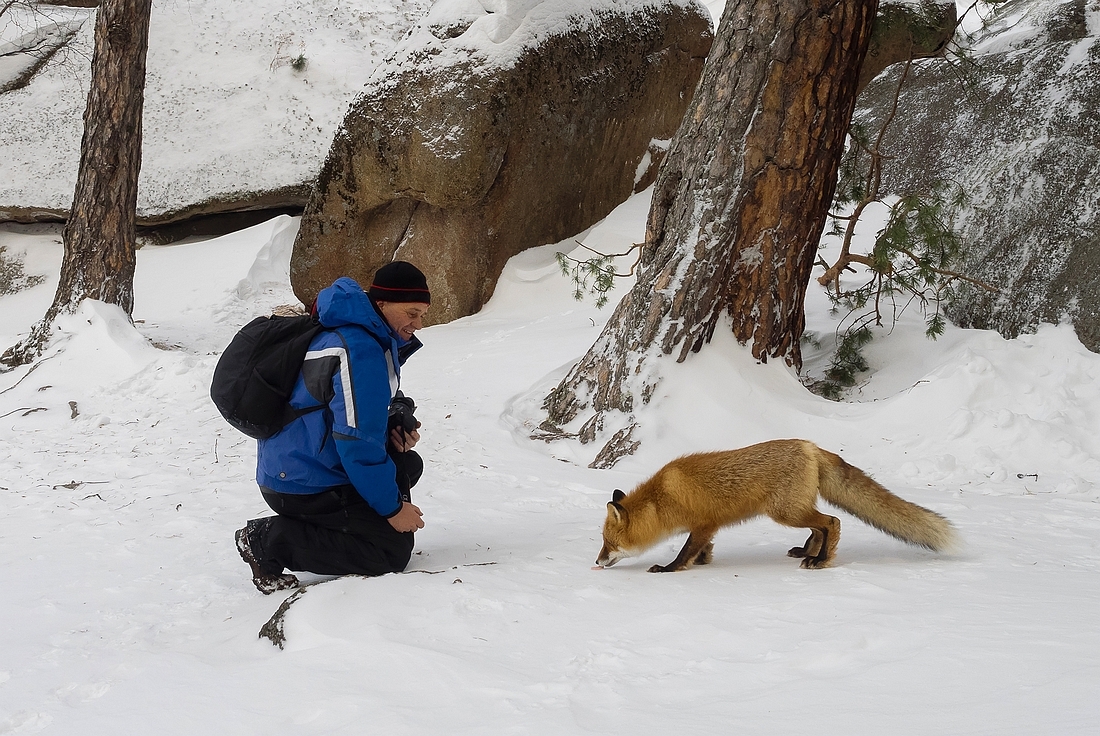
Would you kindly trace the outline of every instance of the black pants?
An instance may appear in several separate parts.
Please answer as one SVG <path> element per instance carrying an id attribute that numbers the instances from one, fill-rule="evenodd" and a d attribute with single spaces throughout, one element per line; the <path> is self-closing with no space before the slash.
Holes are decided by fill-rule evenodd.
<path id="1" fill-rule="evenodd" d="M 263 498 L 278 515 L 266 524 L 256 552 L 265 571 L 275 575 L 285 569 L 329 575 L 358 574 L 374 576 L 404 570 L 410 559 L 414 545 L 414 533 L 397 531 L 365 502 L 352 485 L 335 487 L 319 494 L 285 494 L 261 487 Z M 399 484 L 403 497 L 419 479 L 423 471 L 423 461 L 415 451 L 390 454 L 396 465 Z"/>

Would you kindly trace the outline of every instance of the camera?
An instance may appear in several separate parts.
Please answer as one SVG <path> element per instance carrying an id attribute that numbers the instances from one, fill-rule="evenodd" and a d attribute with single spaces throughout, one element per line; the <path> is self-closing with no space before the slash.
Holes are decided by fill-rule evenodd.
<path id="1" fill-rule="evenodd" d="M 420 425 L 414 415 L 416 408 L 414 401 L 409 397 L 403 395 L 399 393 L 392 400 L 389 408 L 388 419 L 388 430 L 398 427 L 405 432 L 410 432 L 417 429 Z"/>

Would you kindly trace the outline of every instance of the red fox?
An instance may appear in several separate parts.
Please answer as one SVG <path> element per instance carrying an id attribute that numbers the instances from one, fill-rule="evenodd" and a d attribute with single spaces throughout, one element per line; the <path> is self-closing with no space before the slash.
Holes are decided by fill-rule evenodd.
<path id="1" fill-rule="evenodd" d="M 814 569 L 831 566 L 839 538 L 840 520 L 817 511 L 816 504 L 818 496 L 880 530 L 903 541 L 936 551 L 949 550 L 957 544 L 957 535 L 951 523 L 938 514 L 901 499 L 837 455 L 802 439 L 774 440 L 731 451 L 691 454 L 672 461 L 628 494 L 615 490 L 603 529 L 603 545 L 596 563 L 606 568 L 626 557 L 637 555 L 669 536 L 686 531 L 690 535 L 676 558 L 667 565 L 653 565 L 648 572 L 672 572 L 711 562 L 714 536 L 718 529 L 765 514 L 784 526 L 808 528 L 811 534 L 803 546 L 790 549 L 787 555 L 802 559 L 801 568 Z"/>

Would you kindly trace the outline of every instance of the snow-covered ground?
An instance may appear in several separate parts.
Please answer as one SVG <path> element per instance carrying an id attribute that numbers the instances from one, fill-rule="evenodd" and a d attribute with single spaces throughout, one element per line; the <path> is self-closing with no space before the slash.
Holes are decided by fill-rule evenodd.
<path id="1" fill-rule="evenodd" d="M 242 323 L 292 299 L 285 266 L 297 221 L 284 217 L 216 240 L 139 251 L 134 330 L 115 309 L 92 303 L 62 322 L 52 349 L 37 365 L 0 375 L 0 550 L 6 591 L 0 602 L 0 733 L 475 734 L 883 733 L 1097 734 L 1100 681 L 1100 356 L 1084 351 L 1068 326 L 1052 326 L 1018 340 L 951 328 L 937 343 L 925 340 L 919 318 L 907 317 L 868 349 L 877 370 L 850 403 L 833 403 L 807 393 L 784 365 L 759 365 L 725 336 L 683 364 L 666 363 L 662 388 L 642 414 L 641 450 L 610 471 L 586 468 L 598 447 L 530 440 L 540 399 L 593 342 L 611 312 L 573 301 L 548 246 L 512 259 L 490 304 L 477 315 L 421 332 L 426 347 L 407 364 L 403 384 L 419 405 L 427 470 L 413 494 L 427 521 L 407 574 L 332 580 L 308 589 L 287 613 L 282 651 L 256 633 L 289 594 L 257 593 L 231 541 L 234 528 L 267 511 L 253 482 L 254 444 L 223 423 L 206 396 L 217 353 Z M 684 451 L 733 447 L 775 437 L 806 437 L 842 454 L 900 495 L 950 517 L 967 543 L 963 552 L 945 557 L 906 546 L 844 515 L 837 567 L 806 572 L 784 553 L 805 534 L 762 519 L 719 533 L 712 566 L 655 576 L 645 568 L 674 557 L 680 538 L 608 570 L 593 570 L 607 500 Z M 7 229 L 0 240 L 48 282 L 0 300 L 0 345 L 7 346 L 44 312 L 55 287 L 61 248 L 55 230 Z M 643 193 L 584 235 L 584 242 L 606 251 L 640 239 L 648 203 Z M 836 324 L 814 283 L 808 301 L 810 328 L 825 336 Z"/>

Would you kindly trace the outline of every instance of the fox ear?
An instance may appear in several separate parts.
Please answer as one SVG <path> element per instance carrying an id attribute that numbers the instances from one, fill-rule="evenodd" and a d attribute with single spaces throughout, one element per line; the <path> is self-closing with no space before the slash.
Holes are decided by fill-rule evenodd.
<path id="1" fill-rule="evenodd" d="M 627 495 L 618 489 L 614 489 L 612 502 L 616 503 L 620 502 Z"/>
<path id="2" fill-rule="evenodd" d="M 626 510 L 614 501 L 607 504 L 608 512 L 608 520 L 619 525 L 625 522 Z"/>

